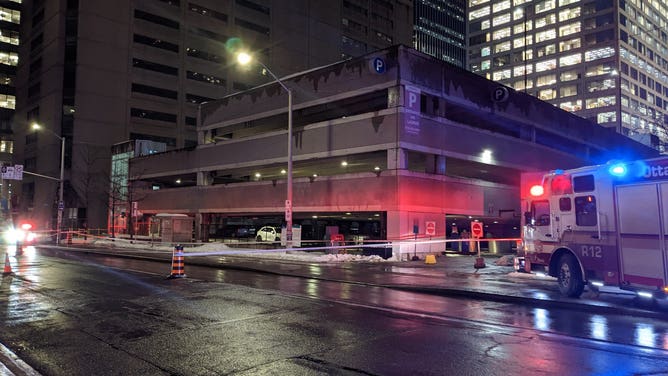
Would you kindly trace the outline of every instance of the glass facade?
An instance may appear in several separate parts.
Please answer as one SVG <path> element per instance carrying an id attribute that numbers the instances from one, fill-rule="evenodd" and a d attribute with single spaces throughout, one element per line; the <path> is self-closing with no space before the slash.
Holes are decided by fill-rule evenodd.
<path id="1" fill-rule="evenodd" d="M 486 77 L 545 100 L 555 105 L 663 151 L 668 143 L 668 4 L 664 1 L 622 0 L 618 2 L 589 0 L 468 0 L 469 44 L 468 69 Z"/>
<path id="2" fill-rule="evenodd" d="M 414 5 L 414 46 L 417 50 L 464 68 L 466 63 L 466 37 L 465 0 L 415 0 Z M 498 32 L 510 35 L 510 29 Z M 510 0 L 500 2 L 510 7 Z"/>

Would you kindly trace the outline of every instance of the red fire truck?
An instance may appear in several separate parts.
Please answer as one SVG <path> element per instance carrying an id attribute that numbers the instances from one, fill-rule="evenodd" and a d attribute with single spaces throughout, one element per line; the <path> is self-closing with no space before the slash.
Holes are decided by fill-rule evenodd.
<path id="1" fill-rule="evenodd" d="M 668 293 L 668 157 L 654 159 L 599 165 L 568 170 L 557 170 L 542 174 L 529 173 L 522 176 L 523 241 L 518 250 L 517 263 L 527 271 L 543 270 L 549 275 L 557 278 L 559 289 L 564 296 L 579 297 L 587 284 L 593 291 L 602 286 L 615 286 L 649 298 L 665 298 Z"/>

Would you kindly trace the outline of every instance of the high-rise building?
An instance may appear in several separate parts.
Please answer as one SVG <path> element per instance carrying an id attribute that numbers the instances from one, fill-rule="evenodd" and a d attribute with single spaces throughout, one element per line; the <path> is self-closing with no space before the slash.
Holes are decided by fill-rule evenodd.
<path id="1" fill-rule="evenodd" d="M 15 121 L 16 147 L 15 162 L 23 164 L 26 171 L 40 174 L 24 176 L 19 203 L 22 215 L 32 217 L 39 228 L 53 228 L 59 206 L 64 210 L 63 227 L 80 227 L 85 221 L 90 229 L 106 227 L 109 205 L 111 146 L 125 141 L 142 140 L 166 144 L 168 149 L 188 147 L 195 145 L 198 104 L 272 80 L 257 68 L 247 72 L 237 69 L 233 54 L 240 46 L 250 49 L 278 76 L 328 64 L 390 45 L 411 43 L 413 12 L 411 0 L 349 0 L 327 1 L 283 0 L 48 0 L 24 0 L 24 12 L 28 21 L 21 23 L 22 40 L 17 81 L 17 105 Z M 64 138 L 64 202 L 59 205 L 60 149 Z M 44 128 L 36 132 L 29 127 L 34 121 Z"/>
<path id="2" fill-rule="evenodd" d="M 468 0 L 469 44 L 469 70 L 535 96 L 588 119 L 665 152 L 668 138 L 668 2 L 664 0 L 625 0 L 615 1 L 581 0 Z"/>
<path id="3" fill-rule="evenodd" d="M 414 40 L 413 45 L 415 49 L 465 69 L 466 67 L 466 0 L 415 0 L 414 5 Z"/>
<path id="4" fill-rule="evenodd" d="M 13 141 L 12 127 L 11 125 L 16 103 L 15 95 L 16 67 L 18 63 L 19 28 L 21 20 L 21 0 L 2 0 L 0 4 L 0 164 L 7 165 L 12 165 Z M 3 179 L 0 183 L 0 218 L 8 217 L 11 198 L 15 181 L 11 179 Z"/>

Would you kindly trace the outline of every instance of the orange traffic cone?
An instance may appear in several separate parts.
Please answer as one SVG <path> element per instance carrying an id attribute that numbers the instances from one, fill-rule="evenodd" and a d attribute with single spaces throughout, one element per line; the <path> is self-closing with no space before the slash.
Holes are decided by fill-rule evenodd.
<path id="1" fill-rule="evenodd" d="M 3 276 L 5 276 L 13 273 L 11 268 L 11 264 L 9 258 L 8 253 L 6 253 L 5 264 L 3 274 Z"/>
<path id="2" fill-rule="evenodd" d="M 173 251 L 172 266 L 172 270 L 169 278 L 185 278 L 186 276 L 184 270 L 184 256 L 182 255 L 183 247 L 184 246 L 176 245 Z"/>

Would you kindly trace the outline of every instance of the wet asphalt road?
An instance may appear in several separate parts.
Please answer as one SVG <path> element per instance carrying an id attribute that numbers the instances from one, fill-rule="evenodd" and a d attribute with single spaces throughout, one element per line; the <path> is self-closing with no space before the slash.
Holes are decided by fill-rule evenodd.
<path id="1" fill-rule="evenodd" d="M 541 308 L 490 301 L 446 297 L 352 283 L 244 271 L 188 266 L 189 279 L 167 280 L 165 263 L 36 250 L 14 259 L 14 275 L 2 279 L 0 297 L 5 307 L 0 318 L 3 324 L 0 340 L 40 373 L 57 375 L 86 374 L 370 374 L 374 375 L 415 374 L 453 375 L 508 374 L 620 374 L 647 373 L 660 374 L 668 369 L 668 330 L 664 321 L 620 315 L 602 315 L 570 310 Z M 292 264 L 284 267 L 310 269 L 315 277 L 331 272 L 350 277 L 355 268 L 324 272 L 322 266 Z"/>

